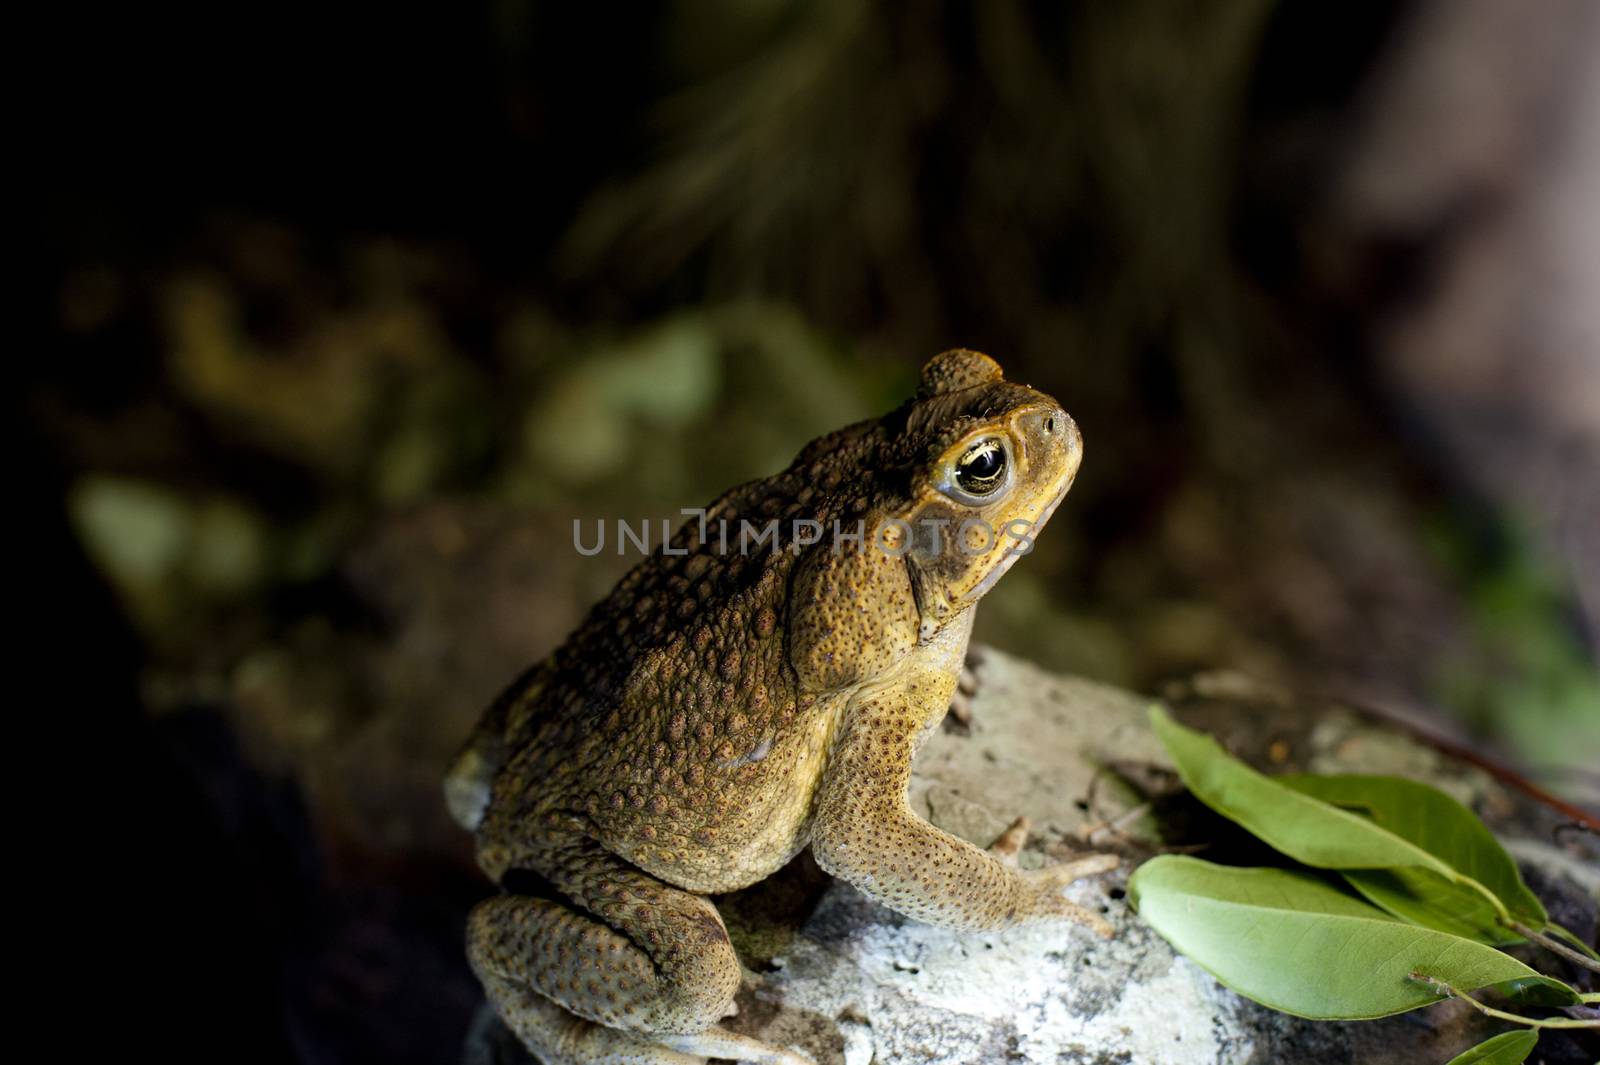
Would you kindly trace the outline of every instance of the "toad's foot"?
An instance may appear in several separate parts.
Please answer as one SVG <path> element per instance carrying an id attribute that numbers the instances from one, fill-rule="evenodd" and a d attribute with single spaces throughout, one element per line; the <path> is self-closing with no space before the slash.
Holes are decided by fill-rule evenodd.
<path id="1" fill-rule="evenodd" d="M 1110 871 L 1120 866 L 1120 857 L 1110 854 L 1088 854 L 1070 861 L 1022 872 L 1023 876 L 1035 893 L 1036 905 L 1044 912 L 1064 917 L 1089 928 L 1104 938 L 1114 935 L 1111 926 L 1099 916 L 1060 897 L 1058 893 L 1061 888 L 1085 877 Z M 989 852 L 1005 865 L 1015 868 L 1018 863 L 1018 855 L 1025 844 L 1030 830 L 1028 817 L 1020 816 L 990 845 Z"/>
<path id="2" fill-rule="evenodd" d="M 702 1033 L 661 1037 L 662 1043 L 672 1049 L 693 1055 L 696 1062 L 709 1058 L 726 1059 L 756 1065 L 814 1065 L 810 1058 L 718 1027 L 714 1027 Z"/>
<path id="3" fill-rule="evenodd" d="M 697 1034 L 656 1036 L 617 1030 L 581 1018 L 527 988 L 496 988 L 499 1009 L 507 1010 L 510 1026 L 543 1065 L 706 1065 L 708 1059 L 725 1059 L 757 1065 L 814 1065 L 809 1058 L 715 1027 Z"/>

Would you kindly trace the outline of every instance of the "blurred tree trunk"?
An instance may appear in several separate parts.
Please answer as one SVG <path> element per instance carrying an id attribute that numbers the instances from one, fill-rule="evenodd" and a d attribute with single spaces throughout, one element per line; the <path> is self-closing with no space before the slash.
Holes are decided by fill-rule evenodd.
<path id="1" fill-rule="evenodd" d="M 1365 293 L 1382 378 L 1433 434 L 1449 468 L 1522 519 L 1569 565 L 1582 603 L 1591 650 L 1600 651 L 1600 214 L 1594 207 L 1600 169 L 1600 9 L 1586 0 L 1551 0 L 1534 8 L 1485 0 L 1434 0 L 1419 6 L 1392 46 L 1369 88 L 1356 137 L 1326 218 L 1346 268 L 1405 247 L 1419 260 L 1420 274 L 1409 288 Z"/>

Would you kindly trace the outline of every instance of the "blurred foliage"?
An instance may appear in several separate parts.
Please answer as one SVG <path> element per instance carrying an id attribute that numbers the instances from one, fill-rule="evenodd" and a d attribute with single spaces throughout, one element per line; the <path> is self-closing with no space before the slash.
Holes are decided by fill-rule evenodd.
<path id="1" fill-rule="evenodd" d="M 1480 732 L 1503 734 L 1517 751 L 1560 785 L 1571 781 L 1563 774 L 1592 771 L 1600 745 L 1600 671 L 1574 632 L 1568 614 L 1571 596 L 1563 580 L 1525 534 L 1507 519 L 1491 529 L 1486 546 L 1480 523 L 1436 521 L 1432 531 L 1435 552 L 1466 587 L 1472 642 L 1463 653 L 1449 657 L 1438 666 L 1437 691 L 1440 702 L 1459 713 Z"/>
<path id="2" fill-rule="evenodd" d="M 686 2 L 641 9 L 623 40 L 611 15 L 501 0 L 435 26 L 395 19 L 376 82 L 410 93 L 410 58 L 434 56 L 474 75 L 439 87 L 449 105 L 371 108 L 372 129 L 315 91 L 242 103 L 303 122 L 324 184 L 245 165 L 209 199 L 127 185 L 64 198 L 54 298 L 61 360 L 29 400 L 69 472 L 72 524 L 153 651 L 146 696 L 155 709 L 220 695 L 262 748 L 324 782 L 321 802 L 359 804 L 379 822 L 371 765 L 418 787 L 394 806 L 435 804 L 431 778 L 483 700 L 567 629 L 628 561 L 573 552 L 572 518 L 672 516 L 739 481 L 780 469 L 810 437 L 899 403 L 926 356 L 959 343 L 992 351 L 1013 376 L 1059 395 L 1087 437 L 1084 473 L 1036 552 L 984 604 L 978 634 L 1049 665 L 1144 688 L 1198 669 L 1239 668 L 1277 684 L 1376 692 L 1399 703 L 1463 707 L 1472 726 L 1539 762 L 1584 748 L 1557 742 L 1590 720 L 1595 677 L 1556 583 L 1462 567 L 1432 550 L 1427 520 L 1452 489 L 1374 394 L 1359 324 L 1329 304 L 1308 264 L 1328 255 L 1305 218 L 1324 181 L 1339 116 L 1395 15 L 1382 5 L 1335 11 L 1246 0 L 1203 3 L 900 5 Z M 327 72 L 348 73 L 338 41 L 365 42 L 365 23 L 331 23 Z M 220 153 L 250 123 L 220 110 L 205 143 Z M 151 135 L 175 171 L 201 141 Z"/>

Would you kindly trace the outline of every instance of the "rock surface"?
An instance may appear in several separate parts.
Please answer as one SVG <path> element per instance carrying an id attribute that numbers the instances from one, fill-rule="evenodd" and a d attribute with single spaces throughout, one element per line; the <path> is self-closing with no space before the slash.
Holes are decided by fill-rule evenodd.
<path id="1" fill-rule="evenodd" d="M 980 649 L 971 728 L 948 723 L 918 758 L 912 791 L 913 805 L 936 824 L 985 846 L 1019 813 L 1035 825 L 1023 865 L 1063 859 L 1074 850 L 1115 849 L 1125 856 L 1125 869 L 1069 888 L 1073 900 L 1101 911 L 1117 930 L 1109 942 L 1076 928 L 1043 926 L 987 935 L 951 933 L 900 917 L 820 874 L 805 856 L 765 884 L 719 901 L 742 956 L 763 977 L 728 1026 L 807 1051 L 817 1062 L 855 1064 L 1004 1062 L 1143 1065 L 1281 1062 L 1442 1063 L 1496 1029 L 1458 1002 L 1378 1022 L 1309 1022 L 1270 1012 L 1231 993 L 1146 927 L 1122 897 L 1128 871 L 1159 845 L 1145 802 L 1154 799 L 1167 835 L 1188 821 L 1195 839 L 1220 840 L 1216 822 L 1177 790 L 1159 744 L 1145 723 L 1149 699 L 1084 680 L 1052 675 L 992 650 Z M 1478 770 L 1386 726 L 1340 708 L 1304 708 L 1237 678 L 1212 675 L 1168 695 L 1178 715 L 1217 734 L 1236 753 L 1271 770 L 1391 772 L 1427 780 L 1466 800 L 1508 841 L 1536 890 L 1573 931 L 1593 939 L 1600 885 L 1593 835 L 1560 830 L 1561 818 Z M 474 1027 L 464 1060 L 480 1065 L 528 1061 L 502 1026 L 487 1014 Z M 1546 1036 L 1539 1049 L 1545 1063 L 1593 1061 L 1595 1049 L 1570 1036 Z M 1544 971 L 1574 979 L 1557 958 L 1536 959 Z"/>

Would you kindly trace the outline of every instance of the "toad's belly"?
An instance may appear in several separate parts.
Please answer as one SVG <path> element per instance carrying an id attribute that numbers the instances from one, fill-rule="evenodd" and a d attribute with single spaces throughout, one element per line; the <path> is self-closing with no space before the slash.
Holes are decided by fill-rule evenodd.
<path id="1" fill-rule="evenodd" d="M 600 843 L 645 871 L 686 890 L 709 894 L 735 890 L 753 884 L 781 868 L 808 844 L 814 796 L 822 778 L 839 707 L 819 705 L 780 735 L 752 739 L 748 749 L 702 767 L 697 779 L 681 786 L 678 773 L 663 773 L 659 782 L 638 794 L 638 805 L 625 810 L 603 811 L 593 818 Z"/>

